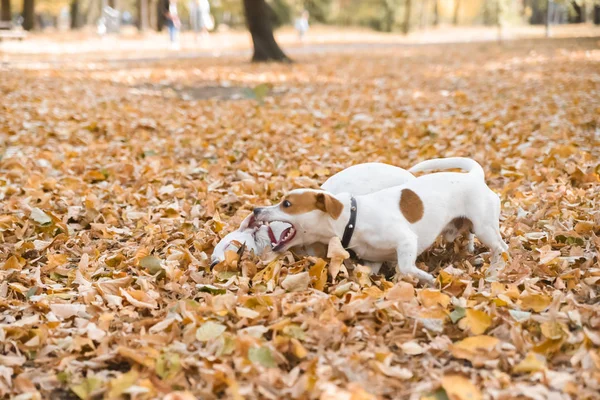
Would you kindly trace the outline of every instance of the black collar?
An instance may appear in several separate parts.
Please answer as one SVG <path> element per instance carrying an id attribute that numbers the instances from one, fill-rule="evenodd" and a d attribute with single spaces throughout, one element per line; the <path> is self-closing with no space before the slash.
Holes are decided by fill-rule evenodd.
<path id="1" fill-rule="evenodd" d="M 351 197 L 350 217 L 344 231 L 342 241 L 341 243 L 344 249 L 345 249 L 350 253 L 351 257 L 356 258 L 356 253 L 350 249 L 348 249 L 353 233 L 355 229 L 357 213 L 357 203 L 355 198 Z"/>

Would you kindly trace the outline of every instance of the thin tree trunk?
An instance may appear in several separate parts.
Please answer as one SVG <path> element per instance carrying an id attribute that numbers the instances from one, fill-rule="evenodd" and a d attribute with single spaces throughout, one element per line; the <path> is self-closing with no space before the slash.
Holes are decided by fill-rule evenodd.
<path id="1" fill-rule="evenodd" d="M 34 29 L 35 25 L 35 4 L 34 0 L 23 0 L 23 29 L 30 31 Z"/>
<path id="2" fill-rule="evenodd" d="M 138 13 L 137 20 L 137 26 L 140 31 L 144 31 L 147 30 L 148 24 L 148 0 L 137 0 L 137 9 Z"/>
<path id="3" fill-rule="evenodd" d="M 434 26 L 438 26 L 439 24 L 439 11 L 438 4 L 439 0 L 434 0 L 434 17 L 433 24 Z"/>
<path id="4" fill-rule="evenodd" d="M 459 16 L 460 6 L 461 0 L 455 0 L 455 4 L 453 18 L 453 23 L 454 25 L 458 25 L 459 20 Z"/>
<path id="5" fill-rule="evenodd" d="M 422 0 L 421 3 L 420 14 L 419 21 L 419 25 L 420 29 L 423 29 L 426 25 L 426 21 L 428 12 L 429 4 L 429 0 Z"/>
<path id="6" fill-rule="evenodd" d="M 82 19 L 83 23 L 83 24 L 87 25 L 91 24 L 91 17 L 93 14 L 95 3 L 98 0 L 90 0 L 87 7 L 83 13 Z"/>
<path id="7" fill-rule="evenodd" d="M 503 0 L 496 0 L 496 21 L 497 29 L 498 41 L 501 42 L 502 40 L 502 8 L 501 1 Z"/>
<path id="8" fill-rule="evenodd" d="M 246 22 L 252 38 L 254 50 L 252 61 L 255 62 L 269 61 L 290 62 L 290 60 L 281 49 L 275 40 L 271 23 L 269 16 L 268 6 L 264 0 L 243 0 Z"/>
<path id="9" fill-rule="evenodd" d="M 158 0 L 157 3 L 156 11 L 157 13 L 156 17 L 157 31 L 161 32 L 165 24 L 165 16 L 164 14 L 165 4 L 167 0 Z"/>
<path id="10" fill-rule="evenodd" d="M 405 9 L 404 20 L 402 30 L 404 34 L 407 34 L 410 30 L 410 25 L 412 6 L 412 0 L 405 0 Z"/>
<path id="11" fill-rule="evenodd" d="M 386 32 L 391 32 L 394 24 L 395 14 L 395 10 L 394 10 L 392 5 L 390 4 L 388 0 L 384 0 L 383 4 L 384 10 L 384 19 L 382 27 L 382 30 Z"/>
<path id="12" fill-rule="evenodd" d="M 70 10 L 71 20 L 70 25 L 71 29 L 76 29 L 80 28 L 82 24 L 81 21 L 80 4 L 79 0 L 72 0 L 70 6 Z"/>
<path id="13" fill-rule="evenodd" d="M 551 15 L 552 17 L 551 9 L 553 2 L 552 0 L 547 0 L 546 3 L 546 37 L 550 37 L 551 35 L 551 28 L 550 30 L 551 22 Z"/>
<path id="14" fill-rule="evenodd" d="M 12 21 L 11 4 L 10 0 L 2 0 L 0 6 L 1 10 L 0 11 L 0 20 L 3 21 Z"/>

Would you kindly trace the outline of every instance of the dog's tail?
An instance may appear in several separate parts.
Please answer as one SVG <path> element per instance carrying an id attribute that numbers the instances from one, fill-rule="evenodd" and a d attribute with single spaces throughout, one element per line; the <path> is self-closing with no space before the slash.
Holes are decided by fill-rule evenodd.
<path id="1" fill-rule="evenodd" d="M 457 169 L 465 170 L 463 171 L 480 176 L 483 180 L 484 176 L 484 170 L 477 162 L 469 158 L 459 157 L 451 157 L 447 158 L 432 159 L 421 162 L 409 169 L 409 172 L 413 173 L 434 170 Z"/>

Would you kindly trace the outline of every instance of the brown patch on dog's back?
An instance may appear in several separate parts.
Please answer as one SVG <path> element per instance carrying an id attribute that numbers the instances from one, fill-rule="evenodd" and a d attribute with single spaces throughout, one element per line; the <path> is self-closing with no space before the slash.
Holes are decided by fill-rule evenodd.
<path id="1" fill-rule="evenodd" d="M 400 204 L 400 209 L 403 215 L 409 223 L 415 223 L 422 219 L 424 212 L 424 208 L 423 203 L 419 196 L 413 191 L 409 189 L 404 189 L 401 191 Z"/>
<path id="2" fill-rule="evenodd" d="M 329 194 L 310 191 L 305 192 L 288 194 L 283 199 L 280 206 L 281 210 L 286 213 L 292 215 L 300 214 L 310 212 L 315 210 L 319 210 L 329 214 L 332 218 L 337 219 L 340 215 L 343 209 L 343 204 Z M 287 200 L 291 205 L 285 208 L 284 204 Z"/>

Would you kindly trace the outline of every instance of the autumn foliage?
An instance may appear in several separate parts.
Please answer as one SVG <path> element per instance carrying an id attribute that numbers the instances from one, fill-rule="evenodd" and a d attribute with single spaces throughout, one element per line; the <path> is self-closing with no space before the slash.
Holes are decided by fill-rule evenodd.
<path id="1" fill-rule="evenodd" d="M 443 46 L 402 47 L 347 53 L 295 57 L 293 65 L 253 65 L 238 59 L 183 60 L 140 64 L 70 63 L 1 70 L 0 82 L 0 395 L 8 398 L 29 392 L 33 398 L 238 399 L 246 398 L 395 399 L 597 399 L 600 388 L 600 267 L 600 53 L 596 39 Z M 504 269 L 492 269 L 486 247 L 477 244 L 475 254 L 468 254 L 463 243 L 439 243 L 419 258 L 419 264 L 438 278 L 434 288 L 369 275 L 367 269 L 346 258 L 342 249 L 330 249 L 330 259 L 300 258 L 288 253 L 267 264 L 253 256 L 232 254 L 214 272 L 208 268 L 210 251 L 221 237 L 237 227 L 253 206 L 273 203 L 293 187 L 315 187 L 342 168 L 366 161 L 381 161 L 407 168 L 423 159 L 445 156 L 471 156 L 484 167 L 488 184 L 502 199 L 501 231 L 510 248 Z"/>

